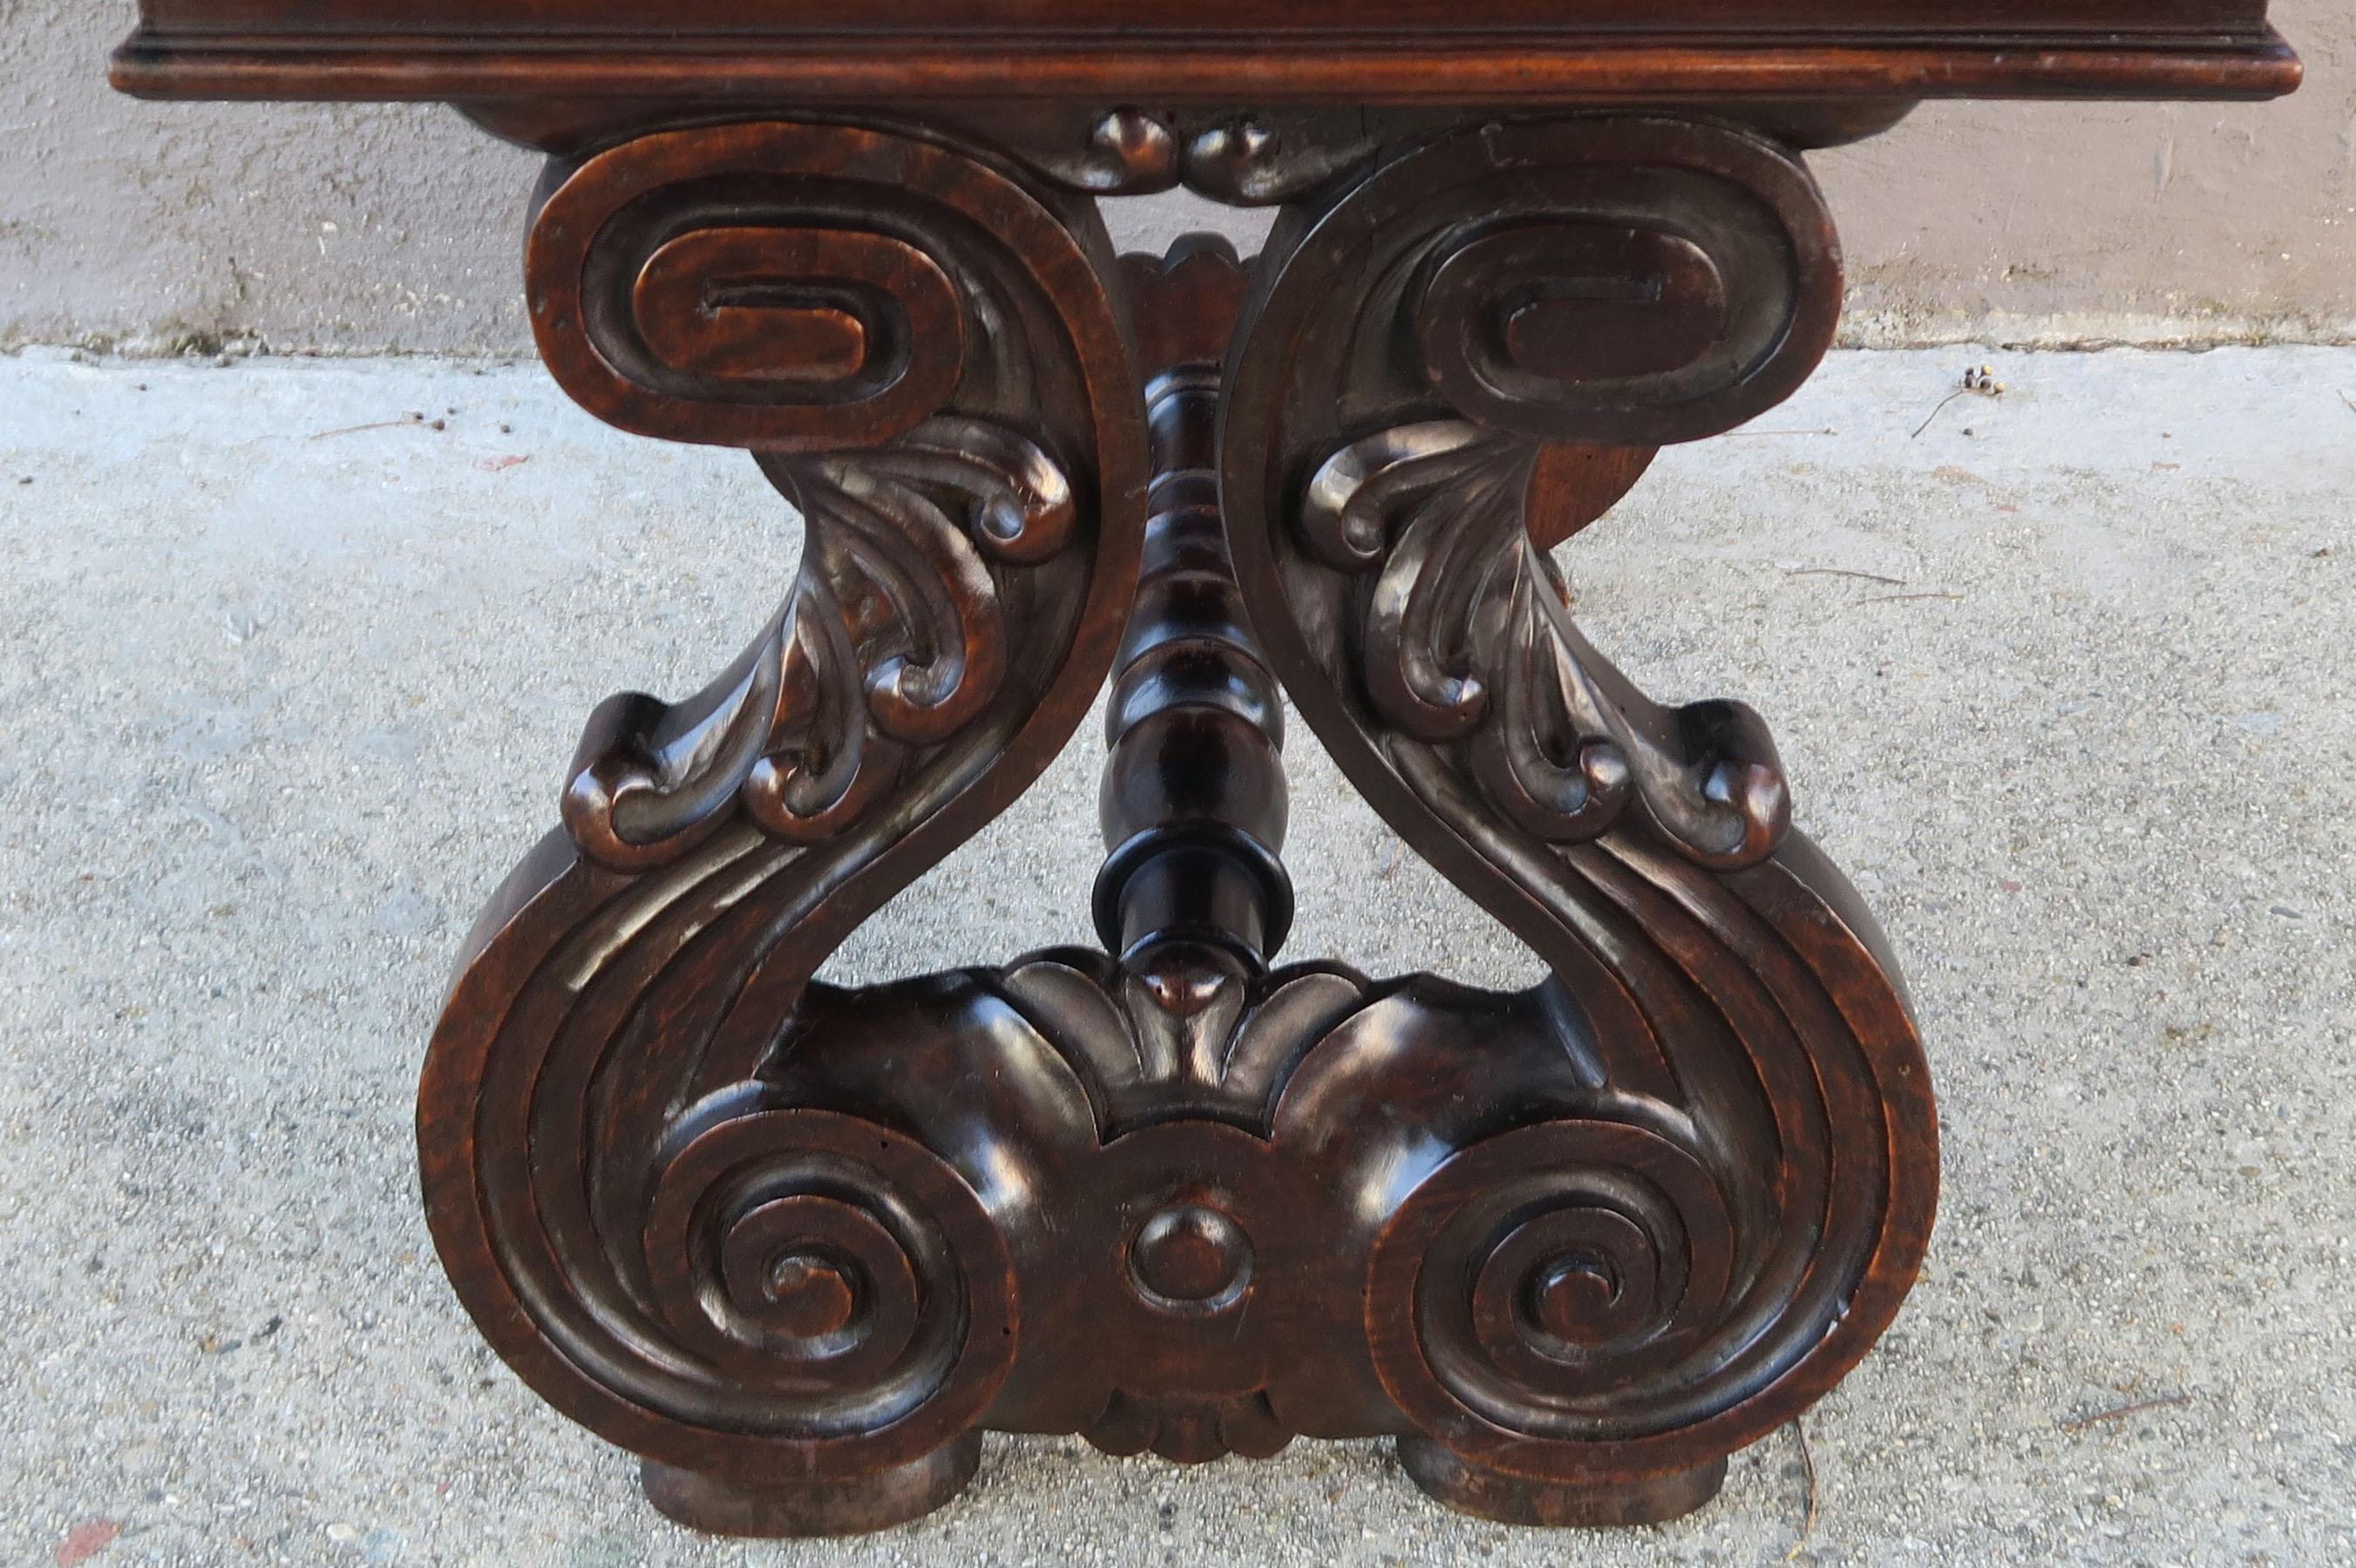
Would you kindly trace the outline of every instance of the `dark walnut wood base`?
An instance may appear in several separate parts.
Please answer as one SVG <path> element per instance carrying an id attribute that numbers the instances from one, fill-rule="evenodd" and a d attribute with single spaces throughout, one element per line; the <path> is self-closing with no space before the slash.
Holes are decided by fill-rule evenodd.
<path id="1" fill-rule="evenodd" d="M 913 1521 L 951 1501 L 974 1478 L 980 1466 L 981 1441 L 979 1429 L 963 1433 L 943 1447 L 902 1465 L 850 1478 L 743 1482 L 644 1460 L 640 1478 L 648 1502 L 677 1523 L 711 1534 L 762 1538 L 830 1536 L 864 1533 Z"/>
<path id="2" fill-rule="evenodd" d="M 1247 267 L 1216 241 L 1116 263 L 1082 183 L 926 130 L 766 121 L 638 134 L 552 172 L 528 247 L 530 308 L 550 368 L 587 407 L 627 430 L 745 446 L 808 521 L 799 581 L 738 662 L 690 702 L 617 696 L 590 719 L 553 835 L 514 875 L 479 926 L 424 1069 L 419 1130 L 430 1222 L 457 1292 L 503 1357 L 563 1412 L 645 1457 L 648 1495 L 674 1520 L 720 1533 L 798 1536 L 888 1527 L 946 1503 L 974 1474 L 980 1432 L 1077 1433 L 1113 1454 L 1271 1456 L 1296 1437 L 1397 1436 L 1407 1474 L 1449 1507 L 1527 1525 L 1653 1523 L 1714 1496 L 1728 1455 L 1806 1409 L 1858 1361 L 1899 1309 L 1931 1230 L 1937 1165 L 1931 1085 L 1892 965 L 1854 894 L 1790 824 L 1784 781 L 1764 725 L 1739 703 L 1653 704 L 1583 639 L 1547 553 L 1634 484 L 1655 447 L 1731 428 L 1798 387 L 1831 338 L 1841 294 L 1833 230 L 1796 155 L 1757 129 L 1666 115 L 1454 124 L 1265 174 L 1290 197 L 1265 256 Z M 811 978 L 848 932 L 1031 785 L 1111 676 L 1095 949 L 853 991 Z M 1289 927 L 1283 693 L 1394 828 L 1547 962 L 1550 978 L 1520 993 L 1276 960 Z M 1143 122 L 1108 131 L 1107 159 L 1160 155 Z"/>
<path id="3" fill-rule="evenodd" d="M 639 1456 L 655 1506 L 707 1531 L 796 1536 L 886 1528 L 944 1504 L 974 1476 L 982 1430 L 1080 1434 L 1114 1454 L 1271 1456 L 1295 1437 L 1394 1436 L 1408 1476 L 1447 1506 L 1525 1525 L 1645 1524 L 1705 1503 L 1727 1461 L 1832 1389 L 1893 1319 L 1927 1245 L 1938 1172 L 1931 1086 L 1892 962 L 1850 888 L 1800 835 L 1765 725 L 1738 703 L 1652 703 L 1583 639 L 1548 552 L 1605 512 L 1664 446 L 1727 432 L 1794 392 L 1831 341 L 1842 292 L 1835 233 L 1800 153 L 1885 130 L 1923 97 L 2244 98 L 2289 91 L 2300 69 L 2257 0 L 1318 0 L 1150 13 L 1107 0 L 145 0 L 113 80 L 143 96 L 439 101 L 551 158 L 526 250 L 530 312 L 549 369 L 585 408 L 633 433 L 745 448 L 808 524 L 799 578 L 741 658 L 696 698 L 614 697 L 590 717 L 552 833 L 512 875 L 475 931 L 424 1070 L 418 1122 L 428 1219 L 456 1291 L 498 1352 L 558 1409 Z M 851 930 L 1026 790 L 1111 679 L 1096 949 L 845 991 L 812 978 Z M 1290 926 L 1284 698 L 1403 839 L 1545 961 L 1547 981 L 1513 994 L 1277 960 Z M 1215 241 L 1118 262 L 1093 199 L 1184 187 L 1224 203 L 1280 207 L 1266 253 L 1247 266 Z"/>

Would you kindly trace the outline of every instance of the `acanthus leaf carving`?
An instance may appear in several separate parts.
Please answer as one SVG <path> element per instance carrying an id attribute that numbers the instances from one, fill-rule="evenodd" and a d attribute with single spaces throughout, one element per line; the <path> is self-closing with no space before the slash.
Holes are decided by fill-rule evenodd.
<path id="1" fill-rule="evenodd" d="M 773 123 L 649 135 L 566 169 L 541 206 L 528 257 L 536 328 L 552 371 L 584 406 L 628 430 L 746 446 L 805 521 L 803 570 L 778 613 L 728 672 L 699 696 L 676 705 L 632 693 L 604 705 L 591 721 L 563 798 L 566 826 L 584 851 L 616 869 L 643 870 L 688 851 L 738 801 L 762 828 L 792 843 L 816 843 L 848 830 L 928 749 L 943 746 L 998 700 L 1011 671 L 1009 610 L 1053 596 L 1022 584 L 1073 549 L 1084 512 L 1040 407 L 1043 387 L 1019 271 L 969 248 L 941 197 L 964 182 L 968 203 L 998 201 L 987 173 L 944 148 L 877 132 Z M 841 192 L 864 179 L 877 198 L 854 215 Z"/>
<path id="2" fill-rule="evenodd" d="M 1530 542 L 1523 510 L 1536 446 L 1462 420 L 1395 426 L 1340 446 L 1310 478 L 1297 522 L 1307 547 L 1333 567 L 1365 578 L 1359 673 L 1373 708 L 1402 734 L 1432 745 L 1465 744 L 1468 771 L 1493 804 L 1522 829 L 1548 843 L 1589 842 L 1615 827 L 1631 800 L 1641 800 L 1663 834 L 1699 864 L 1729 871 L 1765 860 L 1790 826 L 1788 792 L 1765 727 L 1741 705 L 1715 701 L 1665 715 L 1635 695 L 1576 629 L 1553 562 Z"/>
<path id="3" fill-rule="evenodd" d="M 805 519 L 805 567 L 786 606 L 726 676 L 701 696 L 675 708 L 637 693 L 601 706 L 586 735 L 564 798 L 566 826 L 585 851 L 616 868 L 642 869 L 689 848 L 734 799 L 766 830 L 792 842 L 812 843 L 841 831 L 892 785 L 914 749 L 945 743 L 993 700 L 1005 678 L 1009 639 L 997 573 L 1040 565 L 1070 542 L 1077 512 L 1069 482 L 1055 460 L 1022 434 L 991 420 L 943 414 L 871 452 L 812 456 L 763 456 L 763 468 Z"/>

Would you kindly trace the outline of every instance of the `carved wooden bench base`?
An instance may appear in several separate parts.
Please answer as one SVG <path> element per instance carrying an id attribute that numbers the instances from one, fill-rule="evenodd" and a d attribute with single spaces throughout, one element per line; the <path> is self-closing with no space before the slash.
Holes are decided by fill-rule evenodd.
<path id="1" fill-rule="evenodd" d="M 1828 341 L 1840 294 L 1831 227 L 1797 158 L 1750 131 L 1650 117 L 1465 127 L 1326 172 L 1248 270 L 1215 242 L 1115 264 L 1088 204 L 996 157 L 911 132 L 773 123 L 655 133 L 558 171 L 529 249 L 531 310 L 551 368 L 584 403 L 627 429 L 745 446 L 807 520 L 806 560 L 789 600 L 734 668 L 687 703 L 620 696 L 592 718 L 553 836 L 518 870 L 478 929 L 424 1069 L 419 1128 L 429 1219 L 456 1290 L 501 1355 L 564 1412 L 644 1457 L 648 1495 L 671 1518 L 718 1533 L 793 1536 L 877 1529 L 939 1507 L 973 1477 L 980 1430 L 1080 1434 L 1113 1454 L 1270 1456 L 1293 1438 L 1396 1435 L 1407 1474 L 1451 1508 L 1530 1525 L 1652 1523 L 1708 1501 L 1731 1453 L 1793 1418 L 1851 1369 L 1893 1316 L 1922 1256 L 1935 1194 L 1935 1127 L 1924 1061 L 1881 940 L 1839 875 L 1794 833 L 1774 747 L 1747 708 L 1650 703 L 1581 638 L 1547 551 L 1616 500 L 1659 444 L 1728 429 L 1796 387 Z M 854 926 L 1027 788 L 1078 723 L 1111 672 L 1097 924 L 1106 945 L 854 991 L 811 979 Z M 1356 784 L 1409 843 L 1547 961 L 1549 979 L 1519 993 L 1273 961 L 1291 918 L 1281 747 L 1285 693 Z"/>
<path id="2" fill-rule="evenodd" d="M 1729 1463 L 1724 1456 L 1695 1468 L 1637 1480 L 1583 1484 L 1537 1480 L 1477 1466 L 1440 1444 L 1424 1438 L 1402 1437 L 1398 1442 L 1398 1457 L 1405 1472 L 1425 1494 L 1460 1512 L 1500 1522 L 1547 1528 L 1616 1528 L 1663 1523 L 1696 1510 L 1715 1498 L 1725 1482 Z"/>
<path id="3" fill-rule="evenodd" d="M 648 1500 L 668 1518 L 691 1529 L 716 1535 L 764 1538 L 824 1537 L 870 1532 L 913 1521 L 952 1501 L 974 1478 L 980 1462 L 981 1434 L 978 1430 L 964 1433 L 944 1446 L 911 1461 L 878 1472 L 843 1479 L 741 1482 L 646 1460 L 641 1463 L 641 1483 Z"/>
<path id="4" fill-rule="evenodd" d="M 650 1503 L 670 1520 L 708 1534 L 760 1538 L 806 1538 L 864 1533 L 910 1522 L 950 1502 L 975 1477 L 980 1460 L 980 1434 L 969 1431 L 942 1449 L 887 1471 L 841 1481 L 737 1483 L 648 1461 L 641 1462 L 642 1486 Z M 1614 1528 L 1663 1523 L 1695 1510 L 1716 1498 L 1729 1466 L 1725 1457 L 1687 1471 L 1635 1481 L 1585 1484 L 1539 1481 L 1479 1467 L 1429 1439 L 1401 1437 L 1397 1447 L 1404 1472 L 1429 1496 L 1459 1512 L 1499 1522 L 1547 1528 Z"/>

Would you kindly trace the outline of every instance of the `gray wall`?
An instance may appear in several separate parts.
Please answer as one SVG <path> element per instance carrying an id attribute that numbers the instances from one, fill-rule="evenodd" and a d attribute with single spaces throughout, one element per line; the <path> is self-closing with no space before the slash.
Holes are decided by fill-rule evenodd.
<path id="1" fill-rule="evenodd" d="M 104 55 L 133 20 L 131 1 L 0 0 L 0 343 L 76 342 L 137 349 L 255 338 L 276 349 L 519 353 L 526 344 L 514 255 L 533 162 L 436 107 L 145 105 L 112 95 L 103 85 Z M 2276 0 L 2276 19 L 2308 58 L 2308 86 L 2280 105 L 1928 105 L 1890 135 L 1816 160 L 1843 221 L 1851 270 L 1850 340 L 1879 345 L 1981 338 L 2004 341 L 2356 340 L 2356 0 Z M 1207 220 L 1234 222 L 1248 239 L 1258 220 L 1167 199 L 1113 204 L 1115 237 L 1142 246 Z"/>

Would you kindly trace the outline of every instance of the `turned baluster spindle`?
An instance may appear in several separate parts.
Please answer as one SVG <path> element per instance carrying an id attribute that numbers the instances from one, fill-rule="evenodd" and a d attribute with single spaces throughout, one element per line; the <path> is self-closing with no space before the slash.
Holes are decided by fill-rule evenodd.
<path id="1" fill-rule="evenodd" d="M 1108 754 L 1100 798 L 1108 859 L 1097 885 L 1094 912 L 1102 940 L 1119 955 L 1164 939 L 1215 941 L 1265 961 L 1281 945 L 1292 911 L 1291 886 L 1280 860 L 1289 810 L 1281 757 L 1283 709 L 1279 687 L 1249 631 L 1225 537 L 1216 478 L 1216 434 L 1222 360 L 1239 309 L 1245 274 L 1224 239 L 1193 235 L 1161 259 L 1126 257 L 1123 267 L 1140 340 L 1153 471 L 1138 602 L 1119 654 L 1107 718 Z"/>

